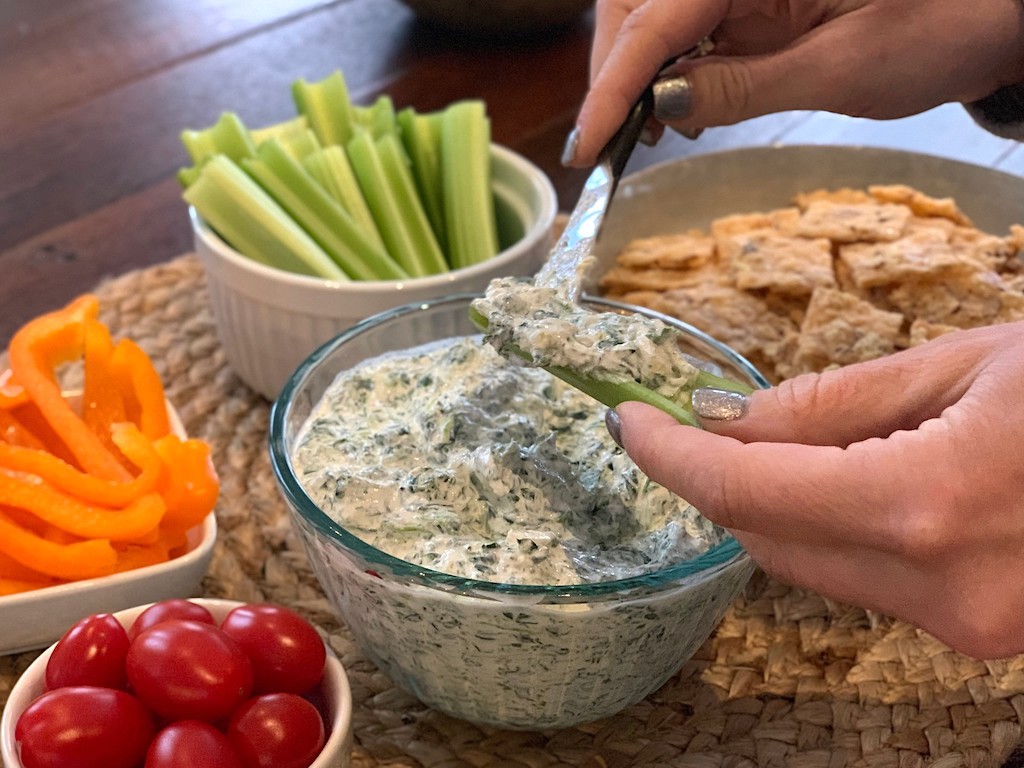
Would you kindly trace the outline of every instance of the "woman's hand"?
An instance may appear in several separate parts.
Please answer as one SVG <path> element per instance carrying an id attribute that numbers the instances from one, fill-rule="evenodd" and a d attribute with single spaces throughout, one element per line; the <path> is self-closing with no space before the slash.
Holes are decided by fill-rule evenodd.
<path id="1" fill-rule="evenodd" d="M 591 64 L 591 87 L 579 114 L 574 144 L 565 161 L 578 166 L 590 166 L 643 90 L 665 61 L 686 51 L 710 34 L 716 46 L 711 56 L 695 61 L 679 61 L 670 72 L 687 75 L 689 98 L 674 99 L 675 114 L 655 113 L 665 123 L 682 130 L 730 124 L 760 115 L 787 110 L 814 109 L 872 118 L 896 118 L 914 114 L 950 101 L 969 102 L 986 96 L 1003 86 L 1024 81 L 1024 3 L 1017 0 L 831 0 L 598 0 Z"/>
<path id="2" fill-rule="evenodd" d="M 682 426 L 653 407 L 628 402 L 617 407 L 621 443 L 645 473 L 695 505 L 711 520 L 732 530 L 758 564 L 779 580 L 812 589 L 831 598 L 901 618 L 927 630 L 957 650 L 986 659 L 1024 652 L 1024 322 L 954 333 L 889 357 L 821 374 L 805 375 L 753 394 L 739 419 L 704 421 L 707 431 Z"/>

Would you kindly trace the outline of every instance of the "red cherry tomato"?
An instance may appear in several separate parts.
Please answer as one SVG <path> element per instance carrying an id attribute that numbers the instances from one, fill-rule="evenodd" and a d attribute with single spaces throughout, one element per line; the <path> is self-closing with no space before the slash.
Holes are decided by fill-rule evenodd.
<path id="1" fill-rule="evenodd" d="M 246 768 L 307 768 L 321 752 L 325 742 L 325 727 L 319 712 L 310 702 L 293 693 L 272 693 L 255 697 L 242 704 L 232 716 L 226 729 L 227 735 Z"/>
<path id="2" fill-rule="evenodd" d="M 235 641 L 216 626 L 187 620 L 171 620 L 162 622 L 141 633 L 131 644 L 127 657 L 127 671 L 129 683 L 137 695 L 152 711 L 169 720 L 194 719 L 212 722 L 225 718 L 250 694 L 252 687 L 252 667 L 244 652 Z"/>
<path id="3" fill-rule="evenodd" d="M 15 738 L 20 744 L 21 762 L 25 768 L 133 768 L 141 763 L 155 731 L 152 716 L 138 699 L 124 691 L 95 687 L 78 686 L 60 688 L 46 692 L 32 702 L 19 717 L 15 729 Z"/>
<path id="4" fill-rule="evenodd" d="M 154 603 L 140 613 L 132 624 L 129 631 L 129 637 L 132 641 L 145 630 L 161 622 L 169 620 L 191 620 L 212 625 L 216 625 L 216 620 L 208 609 L 201 605 L 185 599 L 174 598 Z"/>
<path id="5" fill-rule="evenodd" d="M 125 661 L 129 646 L 128 634 L 118 620 L 108 613 L 90 615 L 78 621 L 57 642 L 48 660 L 45 673 L 45 683 L 48 690 L 69 686 L 93 686 L 117 689 L 126 689 Z"/>
<path id="6" fill-rule="evenodd" d="M 209 723 L 196 720 L 179 720 L 162 729 L 153 740 L 146 755 L 145 768 L 243 768 L 242 763 L 226 735 Z"/>
<path id="7" fill-rule="evenodd" d="M 306 693 L 322 679 L 326 657 L 324 643 L 314 627 L 295 611 L 280 605 L 262 603 L 242 605 L 232 610 L 222 621 L 221 629 L 237 641 L 252 661 L 254 676 L 254 691 L 258 693 L 281 692 Z"/>

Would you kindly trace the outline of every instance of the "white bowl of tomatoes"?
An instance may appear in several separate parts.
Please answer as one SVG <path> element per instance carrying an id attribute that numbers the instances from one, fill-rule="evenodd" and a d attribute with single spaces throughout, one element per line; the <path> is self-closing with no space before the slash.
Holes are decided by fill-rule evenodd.
<path id="1" fill-rule="evenodd" d="M 0 750 L 5 768 L 263 768 L 323 768 L 348 765 L 351 745 L 351 693 L 343 667 L 311 624 L 287 606 L 199 598 L 166 600 L 110 614 L 91 614 L 78 621 L 28 667 L 12 690 L 0 720 Z"/>

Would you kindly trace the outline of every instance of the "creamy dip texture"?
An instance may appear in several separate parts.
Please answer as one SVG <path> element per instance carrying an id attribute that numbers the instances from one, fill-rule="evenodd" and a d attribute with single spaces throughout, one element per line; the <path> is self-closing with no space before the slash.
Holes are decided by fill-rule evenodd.
<path id="1" fill-rule="evenodd" d="M 409 562 L 454 575 L 513 584 L 571 584 L 597 582 L 643 574 L 698 555 L 726 536 L 681 499 L 646 478 L 609 437 L 603 423 L 604 407 L 542 370 L 510 363 L 476 337 L 460 337 L 370 360 L 339 374 L 303 427 L 293 455 L 298 477 L 313 501 L 352 533 L 376 547 Z M 677 353 L 675 366 L 657 367 L 651 374 L 670 387 L 682 386 L 692 370 Z M 656 341 L 635 337 L 637 352 L 613 353 L 649 366 L 648 345 Z M 557 318 L 540 323 L 534 325 L 557 339 Z"/>

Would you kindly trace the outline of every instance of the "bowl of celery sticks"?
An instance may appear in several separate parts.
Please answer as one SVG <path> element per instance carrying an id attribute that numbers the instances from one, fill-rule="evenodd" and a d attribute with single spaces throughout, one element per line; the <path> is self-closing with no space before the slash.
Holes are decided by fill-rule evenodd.
<path id="1" fill-rule="evenodd" d="M 531 276 L 548 255 L 558 203 L 552 183 L 538 167 L 520 155 L 491 141 L 486 104 L 470 98 L 431 112 L 396 106 L 386 94 L 367 104 L 354 104 L 340 70 L 318 81 L 296 80 L 291 87 L 296 115 L 271 126 L 250 127 L 235 113 L 225 112 L 208 127 L 184 130 L 180 137 L 192 163 L 178 172 L 193 229 L 196 254 L 203 266 L 216 329 L 230 366 L 248 386 L 272 401 L 295 368 L 317 347 L 366 317 L 411 302 L 482 289 L 496 276 Z"/>

